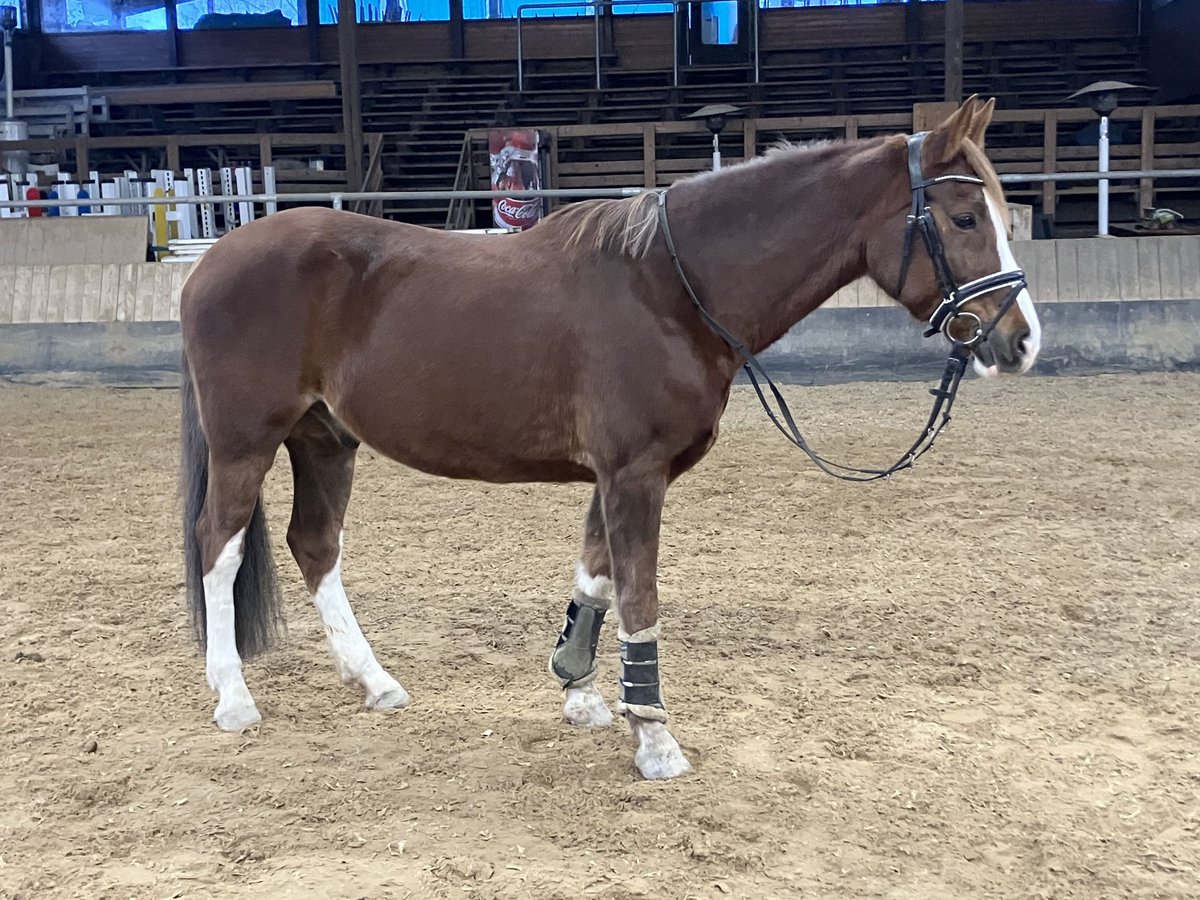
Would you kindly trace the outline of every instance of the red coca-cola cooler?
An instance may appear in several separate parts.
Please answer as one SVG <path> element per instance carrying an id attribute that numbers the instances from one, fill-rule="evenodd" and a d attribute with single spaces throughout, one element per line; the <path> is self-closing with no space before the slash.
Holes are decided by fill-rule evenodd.
<path id="1" fill-rule="evenodd" d="M 544 134 L 536 129 L 492 129 L 489 133 L 489 148 L 492 191 L 502 194 L 507 191 L 542 190 L 548 183 Z M 545 216 L 549 206 L 544 198 L 523 199 L 501 196 L 493 200 L 493 222 L 496 227 L 523 230 L 533 226 Z"/>

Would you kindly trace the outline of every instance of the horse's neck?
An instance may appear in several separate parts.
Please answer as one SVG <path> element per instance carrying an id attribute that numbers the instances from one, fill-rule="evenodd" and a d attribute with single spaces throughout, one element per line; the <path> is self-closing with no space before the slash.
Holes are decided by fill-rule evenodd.
<path id="1" fill-rule="evenodd" d="M 709 312 L 755 353 L 766 348 L 838 290 L 866 272 L 865 237 L 880 220 L 879 208 L 894 204 L 896 170 L 887 144 L 876 141 L 839 144 L 813 150 L 785 151 L 756 162 L 680 184 L 668 197 L 671 226 L 680 258 L 699 297 Z"/>

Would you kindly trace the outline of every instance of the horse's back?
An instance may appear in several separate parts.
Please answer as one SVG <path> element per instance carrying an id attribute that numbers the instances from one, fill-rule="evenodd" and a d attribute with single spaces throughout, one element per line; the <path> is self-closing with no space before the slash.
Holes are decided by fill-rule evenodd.
<path id="1" fill-rule="evenodd" d="M 574 461 L 570 366 L 560 365 L 569 333 L 563 305 L 545 278 L 537 289 L 521 290 L 516 280 L 529 275 L 528 258 L 503 253 L 515 239 L 458 235 L 329 210 L 305 209 L 281 213 L 247 225 L 222 239 L 202 258 L 188 280 L 180 306 L 185 350 L 200 387 L 235 403 L 248 402 L 288 413 L 322 399 L 356 437 L 393 457 L 427 471 L 498 478 L 547 467 L 546 457 L 558 460 L 559 478 L 586 475 Z M 471 453 L 468 447 L 479 438 L 478 423 L 499 417 L 490 427 L 508 432 L 513 456 L 493 461 L 494 450 Z"/>
<path id="2" fill-rule="evenodd" d="M 259 353 L 264 363 L 278 365 L 299 354 L 330 354 L 339 336 L 362 328 L 345 318 L 356 306 L 346 300 L 362 295 L 364 284 L 382 247 L 395 245 L 402 255 L 405 240 L 396 240 L 395 230 L 409 231 L 405 226 L 365 216 L 319 208 L 299 208 L 275 214 L 239 228 L 220 239 L 196 264 L 182 291 L 180 312 L 185 352 L 190 356 L 216 354 L 227 357 L 241 353 Z"/>

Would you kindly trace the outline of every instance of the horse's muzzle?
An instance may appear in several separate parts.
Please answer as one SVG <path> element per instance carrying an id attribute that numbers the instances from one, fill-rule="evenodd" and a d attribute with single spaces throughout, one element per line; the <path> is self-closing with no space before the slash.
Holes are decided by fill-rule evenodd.
<path id="1" fill-rule="evenodd" d="M 1002 374 L 1020 374 L 1030 370 L 1036 358 L 1038 348 L 1033 344 L 1032 331 L 1028 324 L 1023 322 L 1010 329 L 996 328 L 974 350 L 976 371 L 985 376 L 994 376 Z"/>

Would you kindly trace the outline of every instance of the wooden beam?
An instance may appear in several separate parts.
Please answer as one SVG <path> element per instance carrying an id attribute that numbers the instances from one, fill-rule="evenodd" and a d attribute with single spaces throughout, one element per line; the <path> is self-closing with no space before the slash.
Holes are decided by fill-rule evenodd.
<path id="1" fill-rule="evenodd" d="M 905 42 L 911 44 L 916 44 L 922 42 L 923 36 L 920 9 L 918 0 L 906 0 L 905 7 Z"/>
<path id="2" fill-rule="evenodd" d="M 747 119 L 743 121 L 743 159 L 748 160 L 754 158 L 757 154 L 757 138 L 758 134 L 756 121 L 752 119 Z"/>
<path id="3" fill-rule="evenodd" d="M 954 101 L 941 101 L 935 102 L 915 103 L 913 107 L 912 132 L 931 131 L 951 116 L 957 110 L 959 103 Z"/>
<path id="4" fill-rule="evenodd" d="M 1054 110 L 1049 110 L 1044 113 L 1043 162 L 1042 170 L 1044 174 L 1054 173 L 1057 167 L 1057 143 L 1058 113 Z M 1042 213 L 1048 216 L 1054 216 L 1056 209 L 1056 200 L 1057 196 L 1056 183 L 1052 181 L 1047 181 L 1042 184 Z"/>
<path id="5" fill-rule="evenodd" d="M 961 103 L 963 91 L 963 65 L 964 13 L 963 0 L 945 0 L 944 65 L 945 74 L 944 87 L 944 100 Z"/>
<path id="6" fill-rule="evenodd" d="M 463 0 L 450 0 L 449 9 L 450 16 L 448 25 L 449 31 L 449 43 L 451 57 L 455 60 L 463 60 L 466 56 L 466 51 Z"/>
<path id="7" fill-rule="evenodd" d="M 299 82 L 230 82 L 172 85 L 171 84 L 105 87 L 103 93 L 110 106 L 136 106 L 169 103 L 236 102 L 287 100 L 331 99 L 338 96 L 338 85 L 329 79 Z"/>
<path id="8" fill-rule="evenodd" d="M 84 136 L 80 136 L 75 139 L 75 159 L 77 174 L 81 184 L 88 182 L 90 165 L 89 160 L 89 149 L 87 140 Z"/>
<path id="9" fill-rule="evenodd" d="M 305 10 L 305 24 L 309 61 L 313 63 L 319 63 L 321 59 L 320 38 L 319 34 L 320 20 L 319 0 L 301 0 L 299 6 Z"/>
<path id="10" fill-rule="evenodd" d="M 343 133 L 345 137 L 345 144 L 347 182 L 350 190 L 357 190 L 361 187 L 363 175 L 363 143 L 357 33 L 357 10 L 355 0 L 338 0 L 338 25 L 339 75 L 342 92 Z"/>
<path id="11" fill-rule="evenodd" d="M 1156 112 L 1153 107 L 1147 107 L 1142 110 L 1141 137 L 1141 152 L 1140 165 L 1143 170 L 1150 170 L 1154 168 L 1155 144 Z M 1140 179 L 1138 196 L 1139 200 L 1138 216 L 1144 210 L 1155 207 L 1154 191 L 1154 180 L 1148 179 Z"/>
<path id="12" fill-rule="evenodd" d="M 655 128 L 653 123 L 646 123 L 643 127 L 643 185 L 647 188 L 655 188 L 657 184 L 657 169 Z"/>
<path id="13" fill-rule="evenodd" d="M 118 136 L 82 136 L 71 138 L 43 138 L 5 142 L 5 148 L 17 150 L 25 149 L 41 153 L 52 153 L 68 151 L 75 148 L 81 138 L 90 150 L 109 149 L 131 149 L 140 150 L 165 148 L 172 144 L 182 147 L 227 147 L 254 148 L 259 146 L 260 133 L 249 133 L 223 134 L 138 135 Z M 279 133 L 269 135 L 274 147 L 333 147 L 345 144 L 344 134 L 337 133 Z"/>
<path id="14" fill-rule="evenodd" d="M 177 7 L 176 2 L 166 2 L 165 9 L 168 42 L 167 49 L 167 69 L 176 69 L 179 64 L 179 33 Z"/>

